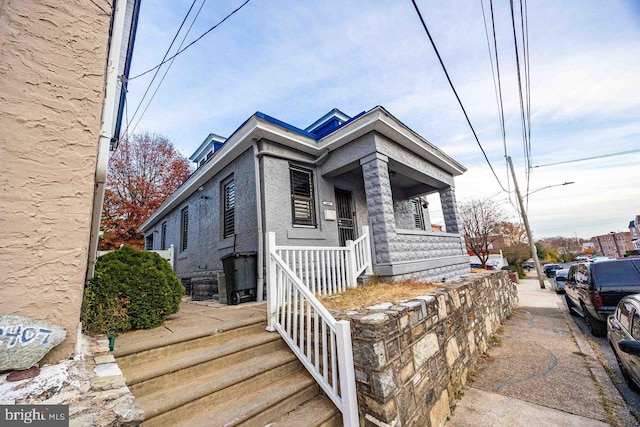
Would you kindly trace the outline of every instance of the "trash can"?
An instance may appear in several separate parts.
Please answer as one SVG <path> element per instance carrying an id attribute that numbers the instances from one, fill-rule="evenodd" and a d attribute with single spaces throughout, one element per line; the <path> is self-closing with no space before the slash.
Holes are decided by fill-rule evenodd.
<path id="1" fill-rule="evenodd" d="M 234 252 L 221 257 L 225 277 L 226 287 L 227 303 L 231 305 L 236 305 L 242 302 L 256 300 L 257 277 L 256 260 L 256 252 Z"/>

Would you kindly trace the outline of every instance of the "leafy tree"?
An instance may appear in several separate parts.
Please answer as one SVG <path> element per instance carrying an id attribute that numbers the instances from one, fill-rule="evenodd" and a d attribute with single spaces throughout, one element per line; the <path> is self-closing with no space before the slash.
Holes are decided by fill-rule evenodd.
<path id="1" fill-rule="evenodd" d="M 489 256 L 489 245 L 494 237 L 501 233 L 501 226 L 505 221 L 507 216 L 504 212 L 496 203 L 489 199 L 473 199 L 461 203 L 459 207 L 459 214 L 461 221 L 467 249 L 473 252 L 480 260 L 484 268 Z"/>
<path id="2" fill-rule="evenodd" d="M 129 139 L 121 139 L 118 149 L 112 154 L 109 162 L 101 224 L 104 236 L 100 246 L 101 250 L 116 249 L 123 244 L 139 249 L 143 249 L 143 236 L 137 229 L 189 175 L 191 171 L 188 160 L 176 150 L 171 141 L 162 135 L 145 133 L 132 135 Z"/>

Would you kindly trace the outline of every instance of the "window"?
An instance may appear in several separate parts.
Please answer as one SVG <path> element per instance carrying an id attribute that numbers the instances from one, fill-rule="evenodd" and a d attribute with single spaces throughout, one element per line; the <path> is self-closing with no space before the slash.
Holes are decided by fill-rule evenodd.
<path id="1" fill-rule="evenodd" d="M 316 227 L 316 220 L 313 185 L 313 171 L 297 167 L 290 167 L 291 188 L 292 210 L 292 221 L 293 225 L 303 226 Z"/>
<path id="2" fill-rule="evenodd" d="M 635 340 L 640 340 L 640 315 L 638 311 L 634 311 L 633 317 L 633 321 L 632 325 L 631 334 Z"/>
<path id="3" fill-rule="evenodd" d="M 630 317 L 633 306 L 628 303 L 624 303 L 619 306 L 618 319 L 621 324 L 627 331 L 631 331 L 630 324 Z"/>
<path id="4" fill-rule="evenodd" d="M 414 224 L 415 228 L 421 230 L 425 230 L 425 226 L 423 213 L 422 206 L 422 199 L 412 199 L 411 202 Z"/>
<path id="5" fill-rule="evenodd" d="M 151 235 L 146 236 L 145 241 L 145 250 L 149 251 L 152 250 L 153 250 L 153 234 L 149 234 Z"/>
<path id="6" fill-rule="evenodd" d="M 232 178 L 225 183 L 223 183 L 222 199 L 223 213 L 223 239 L 233 236 L 235 232 L 235 184 Z"/>
<path id="7" fill-rule="evenodd" d="M 160 249 L 162 250 L 166 250 L 166 237 L 167 225 L 166 221 L 161 224 L 161 245 Z"/>
<path id="8" fill-rule="evenodd" d="M 188 231 L 189 213 L 188 206 L 183 208 L 181 212 L 181 235 L 180 248 L 180 252 L 184 252 L 188 247 Z"/>

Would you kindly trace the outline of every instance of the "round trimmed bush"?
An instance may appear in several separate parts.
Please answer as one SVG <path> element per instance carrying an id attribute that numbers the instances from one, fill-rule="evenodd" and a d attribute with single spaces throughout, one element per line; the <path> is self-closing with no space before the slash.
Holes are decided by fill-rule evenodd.
<path id="1" fill-rule="evenodd" d="M 167 316 L 178 311 L 181 298 L 184 293 L 184 287 L 175 275 L 168 262 L 154 252 L 144 252 L 127 247 L 123 247 L 99 258 L 96 264 L 95 277 L 88 282 L 84 294 L 82 312 L 82 320 L 86 331 L 90 333 L 107 333 L 111 330 L 122 332 L 133 329 L 147 329 L 159 326 Z"/>

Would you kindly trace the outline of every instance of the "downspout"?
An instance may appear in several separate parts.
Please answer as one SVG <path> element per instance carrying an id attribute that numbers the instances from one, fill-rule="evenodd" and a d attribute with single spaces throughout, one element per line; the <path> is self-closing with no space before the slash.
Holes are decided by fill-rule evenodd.
<path id="1" fill-rule="evenodd" d="M 114 0 L 114 8 L 113 29 L 109 45 L 108 58 L 106 73 L 105 99 L 103 104 L 99 137 L 92 211 L 88 259 L 87 278 L 92 278 L 94 274 L 99 238 L 99 231 L 102 207 L 104 198 L 104 188 L 106 180 L 110 146 L 112 137 L 111 133 L 114 126 L 114 114 L 116 102 L 119 58 L 123 43 L 124 25 L 127 0 Z"/>
<path id="2" fill-rule="evenodd" d="M 264 263 L 264 242 L 262 218 L 262 200 L 261 183 L 259 167 L 259 153 L 257 145 L 257 140 L 253 140 L 254 163 L 256 199 L 257 221 L 258 244 L 257 265 L 257 295 L 256 299 L 258 302 L 263 301 L 264 285 L 264 275 L 263 271 Z"/>

